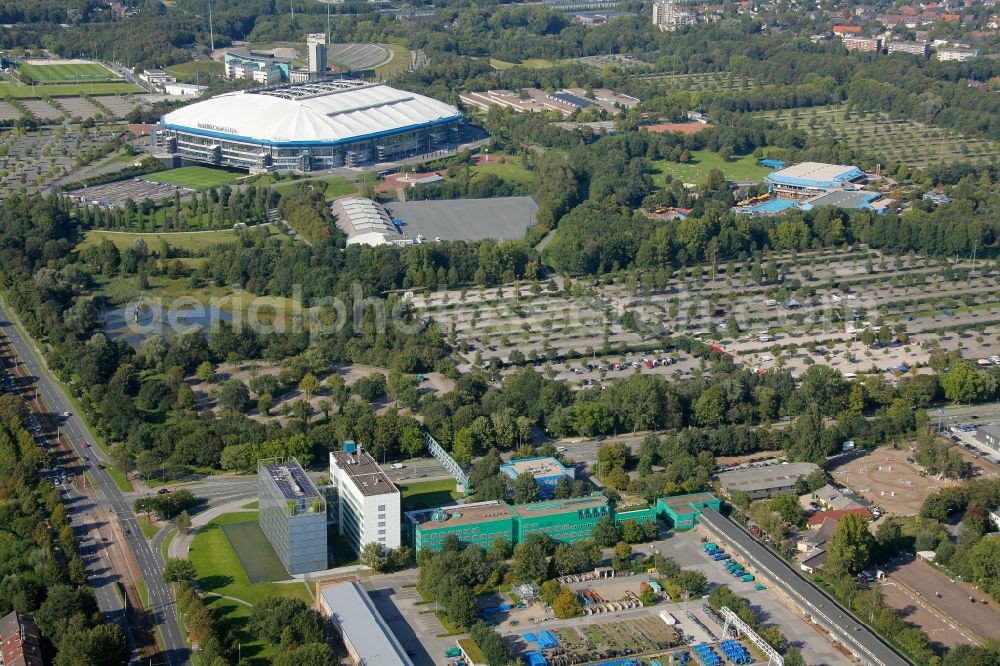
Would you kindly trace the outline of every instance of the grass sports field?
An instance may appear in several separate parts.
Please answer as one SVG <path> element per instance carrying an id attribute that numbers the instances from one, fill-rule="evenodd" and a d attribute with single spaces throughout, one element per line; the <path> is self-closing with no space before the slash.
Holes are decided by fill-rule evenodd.
<path id="1" fill-rule="evenodd" d="M 471 170 L 473 174 L 492 174 L 504 180 L 516 183 L 528 189 L 533 189 L 537 183 L 537 176 L 532 172 L 525 169 L 520 158 L 513 156 L 504 156 L 504 163 L 494 162 L 473 166 Z"/>
<path id="2" fill-rule="evenodd" d="M 0 81 L 0 98 L 7 97 L 18 99 L 36 98 L 41 96 L 56 97 L 77 97 L 83 95 L 114 95 L 144 92 L 141 88 L 133 84 L 124 82 L 103 82 L 51 84 L 29 85 L 22 85 L 8 81 Z"/>
<path id="3" fill-rule="evenodd" d="M 411 63 L 411 52 L 404 47 L 393 44 L 385 44 L 393 53 L 392 59 L 374 68 L 375 76 L 380 79 L 385 79 L 393 75 L 406 71 L 409 67 Z"/>
<path id="4" fill-rule="evenodd" d="M 79 82 L 102 81 L 121 78 L 106 67 L 98 63 L 82 63 L 39 64 L 21 63 L 17 68 L 20 73 L 39 83 Z"/>
<path id="5" fill-rule="evenodd" d="M 757 161 L 752 155 L 748 155 L 726 161 L 715 152 L 703 150 L 693 152 L 691 161 L 687 163 L 677 163 L 661 160 L 652 162 L 654 184 L 662 186 L 665 182 L 666 176 L 671 175 L 675 179 L 686 183 L 703 184 L 707 179 L 709 171 L 713 169 L 718 169 L 722 171 L 728 180 L 754 180 L 762 178 L 773 170 L 758 166 Z"/>
<path id="6" fill-rule="evenodd" d="M 175 185 L 192 189 L 206 189 L 232 183 L 246 174 L 200 166 L 189 166 L 169 170 L 148 175 L 146 178 L 151 181 Z"/>
<path id="7" fill-rule="evenodd" d="M 272 184 L 272 189 L 284 195 L 292 191 L 298 183 L 307 183 L 317 186 L 325 186 L 324 193 L 325 198 L 335 198 L 355 193 L 359 190 L 352 183 L 342 176 L 328 176 L 316 179 L 284 181 Z M 266 180 L 261 179 L 255 182 L 261 184 L 266 184 Z"/>
<path id="8" fill-rule="evenodd" d="M 490 65 L 496 69 L 503 71 L 518 66 L 528 69 L 544 69 L 551 68 L 559 64 L 570 61 L 556 61 L 538 58 L 532 59 L 527 59 L 519 63 L 510 62 L 494 58 L 489 58 Z"/>

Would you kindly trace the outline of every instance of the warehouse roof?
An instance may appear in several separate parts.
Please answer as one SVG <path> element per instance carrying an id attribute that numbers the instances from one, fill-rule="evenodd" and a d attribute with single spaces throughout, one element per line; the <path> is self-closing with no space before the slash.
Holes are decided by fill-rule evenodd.
<path id="1" fill-rule="evenodd" d="M 347 245 L 359 244 L 378 245 L 397 242 L 409 242 L 411 239 L 403 234 L 395 224 L 384 207 L 370 199 L 351 197 L 336 200 L 332 207 L 338 225 L 348 236 Z"/>
<path id="2" fill-rule="evenodd" d="M 331 612 L 331 619 L 355 653 L 359 661 L 367 666 L 412 666 L 412 662 L 402 645 L 392 631 L 368 595 L 356 580 L 322 588 L 321 595 L 325 605 Z"/>
<path id="3" fill-rule="evenodd" d="M 181 108 L 163 116 L 161 124 L 171 128 L 209 136 L 284 144 L 345 142 L 391 134 L 422 126 L 430 126 L 460 119 L 462 115 L 456 107 L 425 96 L 381 85 L 346 79 L 340 79 L 226 93 Z"/>
<path id="4" fill-rule="evenodd" d="M 793 485 L 797 479 L 807 476 L 818 468 L 814 463 L 798 462 L 785 464 L 760 467 L 750 467 L 724 472 L 718 475 L 719 481 L 730 493 L 737 490 L 752 491 Z"/>

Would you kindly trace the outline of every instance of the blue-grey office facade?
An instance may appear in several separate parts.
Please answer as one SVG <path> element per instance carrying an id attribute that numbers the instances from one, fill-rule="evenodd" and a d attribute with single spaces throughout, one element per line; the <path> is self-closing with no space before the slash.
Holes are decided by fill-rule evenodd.
<path id="1" fill-rule="evenodd" d="M 327 569 L 327 516 L 326 501 L 295 458 L 287 460 L 276 458 L 258 461 L 258 474 L 257 489 L 259 509 L 258 519 L 261 529 L 289 574 L 300 574 Z"/>

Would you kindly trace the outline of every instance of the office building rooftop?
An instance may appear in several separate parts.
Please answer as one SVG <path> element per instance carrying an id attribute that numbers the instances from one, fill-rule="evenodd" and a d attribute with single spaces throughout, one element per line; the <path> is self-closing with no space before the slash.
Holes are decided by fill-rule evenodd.
<path id="1" fill-rule="evenodd" d="M 358 447 L 357 452 L 335 451 L 331 455 L 339 468 L 346 471 L 352 483 L 363 495 L 371 496 L 398 493 L 399 491 L 370 454 Z"/>
<path id="2" fill-rule="evenodd" d="M 505 502 L 497 500 L 474 503 L 416 511 L 407 512 L 406 516 L 412 522 L 422 526 L 425 530 L 443 526 L 456 526 L 512 518 L 514 513 Z"/>
<path id="3" fill-rule="evenodd" d="M 275 486 L 279 488 L 285 498 L 295 500 L 306 499 L 319 496 L 319 492 L 297 461 L 292 460 L 265 466 Z"/>

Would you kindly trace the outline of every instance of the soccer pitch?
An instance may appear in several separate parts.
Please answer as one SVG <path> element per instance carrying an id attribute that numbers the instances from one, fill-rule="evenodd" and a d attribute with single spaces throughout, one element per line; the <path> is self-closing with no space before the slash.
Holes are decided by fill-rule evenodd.
<path id="1" fill-rule="evenodd" d="M 79 63 L 37 64 L 20 63 L 17 68 L 20 73 L 38 83 L 57 83 L 64 82 L 69 83 L 94 81 L 98 82 L 118 78 L 114 73 L 102 64 L 96 63 L 81 62 Z"/>

